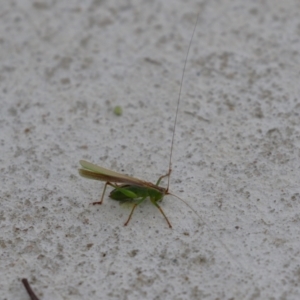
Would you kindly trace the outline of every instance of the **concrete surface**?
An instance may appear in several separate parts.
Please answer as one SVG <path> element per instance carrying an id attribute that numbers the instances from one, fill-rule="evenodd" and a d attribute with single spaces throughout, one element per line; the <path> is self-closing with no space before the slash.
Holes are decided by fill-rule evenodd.
<path id="1" fill-rule="evenodd" d="M 300 299 L 300 185 L 300 118 L 299 84 L 300 62 L 300 2 L 296 0 L 233 1 L 100 1 L 20 1 L 0 1 L 0 16 L 1 185 L 0 242 L 0 299 L 29 299 L 20 281 L 25 276 L 41 299 Z M 161 175 L 167 172 L 172 128 L 185 55 L 198 11 L 200 16 L 187 65 L 178 117 L 170 189 L 197 210 L 197 214 L 174 197 L 168 195 L 161 204 L 173 226 L 170 230 L 158 210 L 148 202 L 139 206 L 127 228 L 123 226 L 131 207 L 122 206 L 106 197 L 103 205 L 96 207 L 89 204 L 99 199 L 104 185 L 100 182 L 87 180 L 78 176 L 79 159 L 85 159 L 105 167 L 153 182 Z M 112 111 L 117 104 L 123 108 L 123 116 L 117 116 Z"/>

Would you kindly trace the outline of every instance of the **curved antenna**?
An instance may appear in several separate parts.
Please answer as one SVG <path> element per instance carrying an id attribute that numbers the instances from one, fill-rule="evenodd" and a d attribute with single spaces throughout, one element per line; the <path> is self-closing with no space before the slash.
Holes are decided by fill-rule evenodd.
<path id="1" fill-rule="evenodd" d="M 198 13 L 196 21 L 194 27 L 189 44 L 185 59 L 182 75 L 181 79 L 179 92 L 178 96 L 177 105 L 174 123 L 173 128 L 172 138 L 170 150 L 169 166 L 168 177 L 168 182 L 166 191 L 168 192 L 169 188 L 170 180 L 170 176 L 172 169 L 172 160 L 173 148 L 175 136 L 176 127 L 178 114 L 180 101 L 181 97 L 183 82 L 185 72 L 188 58 L 190 50 L 194 35 L 197 25 L 200 14 L 201 13 Z"/>
<path id="2" fill-rule="evenodd" d="M 245 270 L 245 268 L 239 261 L 235 260 L 235 258 L 229 249 L 223 241 L 218 237 L 213 229 L 209 226 L 207 222 L 205 222 L 203 217 L 189 204 L 184 200 L 175 194 L 169 193 L 169 195 L 171 195 L 175 197 L 181 201 L 191 209 L 198 217 L 203 224 L 207 227 L 210 232 L 221 245 L 226 251 L 230 258 L 237 263 L 239 267 L 243 270 Z"/>
<path id="3" fill-rule="evenodd" d="M 208 222 L 205 222 L 204 218 L 189 204 L 184 200 L 178 196 L 174 194 L 170 193 L 167 194 L 175 197 L 181 201 L 190 208 L 195 215 L 197 215 L 200 220 L 208 229 L 211 235 L 215 236 L 214 237 L 225 250 L 232 261 L 236 262 L 235 263 L 240 269 L 241 270 L 249 274 L 247 271 L 246 267 L 235 257 L 229 249 L 229 247 L 223 242 L 221 238 L 220 239 L 210 225 L 209 227 Z M 252 277 L 250 279 L 254 287 L 255 287 L 255 283 Z M 248 295 L 250 289 L 250 287 L 247 292 Z"/>

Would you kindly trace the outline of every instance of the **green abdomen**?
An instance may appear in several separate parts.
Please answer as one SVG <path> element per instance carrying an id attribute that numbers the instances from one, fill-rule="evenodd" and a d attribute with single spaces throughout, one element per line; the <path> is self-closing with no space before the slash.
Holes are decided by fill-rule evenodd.
<path id="1" fill-rule="evenodd" d="M 138 186 L 130 185 L 122 185 L 122 186 L 111 191 L 109 197 L 114 200 L 122 202 L 133 202 L 138 201 L 144 198 L 149 197 L 155 200 L 156 201 L 162 200 L 163 196 L 163 195 L 160 191 L 150 188 Z"/>

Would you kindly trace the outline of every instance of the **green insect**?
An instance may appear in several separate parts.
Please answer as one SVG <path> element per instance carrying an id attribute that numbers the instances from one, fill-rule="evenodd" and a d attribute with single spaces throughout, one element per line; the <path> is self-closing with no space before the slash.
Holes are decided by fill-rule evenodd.
<path id="1" fill-rule="evenodd" d="M 127 226 L 131 218 L 136 207 L 148 198 L 150 199 L 151 203 L 157 207 L 167 222 L 170 228 L 173 227 L 159 204 L 163 199 L 165 195 L 172 195 L 182 201 L 194 211 L 198 215 L 196 211 L 187 203 L 182 199 L 175 195 L 169 192 L 169 186 L 171 170 L 171 163 L 175 134 L 179 105 L 181 96 L 182 84 L 189 52 L 199 17 L 198 15 L 190 41 L 187 52 L 183 69 L 179 92 L 175 117 L 173 128 L 173 134 L 171 144 L 170 152 L 169 169 L 168 173 L 160 177 L 155 184 L 109 170 L 86 161 L 82 160 L 80 162 L 82 169 L 79 169 L 79 174 L 83 177 L 96 180 L 104 181 L 105 185 L 103 191 L 100 201 L 92 203 L 93 205 L 102 204 L 107 185 L 114 187 L 109 196 L 111 199 L 121 202 L 119 203 L 129 202 L 133 204 L 132 209 L 128 218 L 124 225 Z M 168 183 L 166 188 L 159 186 L 160 182 L 164 177 L 168 177 Z"/>
<path id="2" fill-rule="evenodd" d="M 111 191 L 109 196 L 111 199 L 121 202 L 119 203 L 129 202 L 133 203 L 133 207 L 129 216 L 127 220 L 124 225 L 126 226 L 129 222 L 136 207 L 144 201 L 149 197 L 151 202 L 158 208 L 166 220 L 170 228 L 172 227 L 171 224 L 162 209 L 158 203 L 162 201 L 165 195 L 169 194 L 168 189 L 158 186 L 163 177 L 169 176 L 170 172 L 168 174 L 161 176 L 158 180 L 156 184 L 140 180 L 136 178 L 112 171 L 88 162 L 81 159 L 80 163 L 83 169 L 79 169 L 79 174 L 83 177 L 90 179 L 98 180 L 106 182 L 103 191 L 101 199 L 99 202 L 94 202 L 93 205 L 102 204 L 106 189 L 107 185 L 111 185 L 115 189 Z M 117 185 L 120 183 L 124 183 L 125 184 Z"/>

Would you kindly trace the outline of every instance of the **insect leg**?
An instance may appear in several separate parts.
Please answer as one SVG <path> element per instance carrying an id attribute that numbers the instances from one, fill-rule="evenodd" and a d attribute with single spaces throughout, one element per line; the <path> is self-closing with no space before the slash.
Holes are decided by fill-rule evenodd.
<path id="1" fill-rule="evenodd" d="M 169 171 L 167 174 L 160 176 L 157 182 L 156 181 L 156 186 L 158 186 L 163 178 L 166 177 L 167 177 L 171 174 L 170 173 Z"/>
<path id="2" fill-rule="evenodd" d="M 144 197 L 141 199 L 141 200 L 134 204 L 130 214 L 127 220 L 124 225 L 125 226 L 127 226 L 129 222 L 136 207 L 144 201 L 147 197 L 148 196 Z"/>
<path id="3" fill-rule="evenodd" d="M 172 227 L 172 226 L 165 214 L 162 209 L 159 205 L 155 200 L 156 199 L 151 199 L 150 197 L 151 202 L 156 206 L 164 217 L 168 224 L 171 229 Z"/>
<path id="4" fill-rule="evenodd" d="M 116 186 L 110 183 L 111 182 L 106 182 L 102 193 L 101 200 L 97 202 L 93 202 L 92 205 L 97 205 L 97 204 L 101 205 L 103 201 L 104 196 L 106 189 L 107 185 L 109 185 L 115 188 Z"/>

